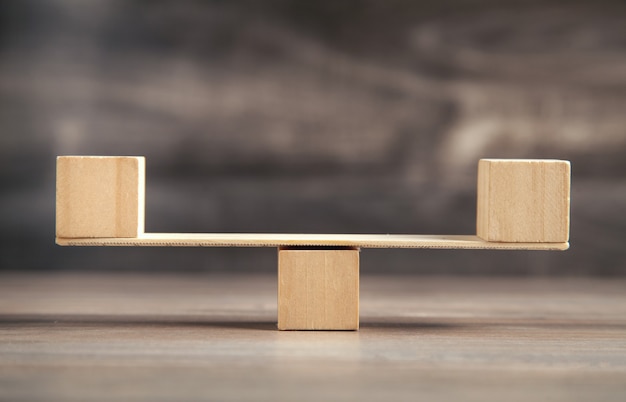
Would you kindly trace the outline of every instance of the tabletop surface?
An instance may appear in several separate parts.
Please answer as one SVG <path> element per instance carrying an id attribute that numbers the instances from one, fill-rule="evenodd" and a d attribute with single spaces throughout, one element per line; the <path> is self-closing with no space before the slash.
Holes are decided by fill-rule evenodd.
<path id="1" fill-rule="evenodd" d="M 626 394 L 626 279 L 545 279 L 394 276 L 362 276 L 361 281 L 361 330 L 357 332 L 276 331 L 276 275 L 142 274 L 74 274 L 0 273 L 0 400 L 122 400 L 143 401 L 168 400 L 429 400 L 483 400 L 624 401 Z"/>

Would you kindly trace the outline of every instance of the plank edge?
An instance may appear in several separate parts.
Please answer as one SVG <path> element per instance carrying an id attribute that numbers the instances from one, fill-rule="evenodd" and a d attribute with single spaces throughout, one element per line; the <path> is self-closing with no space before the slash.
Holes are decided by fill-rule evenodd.
<path id="1" fill-rule="evenodd" d="M 205 234 L 197 233 L 145 233 L 138 237 L 132 238 L 56 238 L 56 244 L 60 246 L 71 246 L 168 247 L 273 247 L 300 246 L 314 247 L 333 246 L 371 248 L 412 248 L 435 249 L 481 249 L 504 250 L 541 250 L 564 251 L 569 248 L 569 242 L 549 243 L 515 243 L 486 241 L 474 235 L 344 235 L 332 234 L 328 235 L 316 234 L 309 235 L 301 234 L 261 234 L 209 233 Z"/>

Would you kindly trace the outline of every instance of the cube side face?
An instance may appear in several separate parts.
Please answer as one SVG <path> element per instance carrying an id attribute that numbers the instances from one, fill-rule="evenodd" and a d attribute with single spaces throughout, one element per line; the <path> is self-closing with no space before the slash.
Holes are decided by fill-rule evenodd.
<path id="1" fill-rule="evenodd" d="M 283 330 L 358 330 L 359 326 L 359 250 L 279 250 L 278 293 L 278 329 Z"/>
<path id="2" fill-rule="evenodd" d="M 136 237 L 144 231 L 145 175 L 145 159 L 141 157 L 103 157 L 81 156 L 65 156 L 57 158 L 56 209 L 56 236 L 62 238 L 113 237 Z"/>
<path id="3" fill-rule="evenodd" d="M 489 191 L 490 187 L 489 182 L 490 175 L 489 174 L 490 163 L 486 160 L 480 160 L 478 166 L 477 198 L 477 235 L 483 239 L 488 241 L 489 233 Z"/>
<path id="4" fill-rule="evenodd" d="M 477 235 L 486 241 L 503 242 L 567 242 L 569 238 L 570 165 L 568 161 L 550 160 L 481 160 L 479 164 L 478 177 Z"/>

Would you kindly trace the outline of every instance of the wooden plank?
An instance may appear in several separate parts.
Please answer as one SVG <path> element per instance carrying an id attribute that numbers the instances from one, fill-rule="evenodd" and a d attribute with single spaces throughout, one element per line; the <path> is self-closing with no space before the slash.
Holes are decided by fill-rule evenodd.
<path id="1" fill-rule="evenodd" d="M 570 170 L 570 162 L 560 160 L 517 160 L 483 159 L 479 161 L 477 200 L 477 235 L 487 241 L 510 242 L 567 242 L 569 238 Z"/>
<path id="2" fill-rule="evenodd" d="M 57 237 L 74 238 L 103 237 L 135 237 L 144 232 L 145 178 L 145 159 L 140 157 L 62 156 L 57 158 L 56 205 L 56 233 Z"/>
<path id="3" fill-rule="evenodd" d="M 279 253 L 278 276 L 278 330 L 359 330 L 359 249 L 333 250 L 302 250 L 280 249 Z"/>
<path id="4" fill-rule="evenodd" d="M 261 247 L 306 246 L 353 247 L 368 248 L 420 248 L 443 249 L 488 249 L 511 250 L 566 250 L 569 246 L 568 242 L 554 243 L 513 243 L 487 242 L 474 235 L 413 235 L 391 234 L 279 234 L 265 233 L 261 234 L 249 233 L 144 233 L 135 238 L 79 238 L 70 239 L 57 237 L 56 243 L 63 246 L 163 246 L 194 247 Z"/>

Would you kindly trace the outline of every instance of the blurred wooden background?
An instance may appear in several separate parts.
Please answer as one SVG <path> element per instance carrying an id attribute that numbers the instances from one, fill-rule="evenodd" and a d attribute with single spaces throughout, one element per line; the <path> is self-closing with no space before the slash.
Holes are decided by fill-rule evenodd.
<path id="1" fill-rule="evenodd" d="M 418 233 L 466 234 L 474 232 L 476 163 L 480 157 L 561 158 L 573 161 L 571 250 L 565 253 L 462 251 L 368 250 L 362 259 L 363 272 L 531 275 L 624 275 L 626 266 L 626 110 L 626 7 L 622 1 L 443 0 L 434 2 L 354 0 L 344 1 L 144 1 L 4 0 L 0 5 L 0 263 L 2 270 L 203 270 L 274 272 L 274 249 L 73 249 L 54 246 L 54 179 L 56 154 L 139 155 L 147 156 L 147 231 Z"/>

